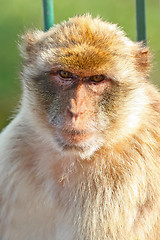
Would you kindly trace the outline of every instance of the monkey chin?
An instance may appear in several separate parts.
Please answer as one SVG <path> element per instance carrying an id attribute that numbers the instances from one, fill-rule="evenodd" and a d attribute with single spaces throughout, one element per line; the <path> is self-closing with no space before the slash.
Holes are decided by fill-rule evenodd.
<path id="1" fill-rule="evenodd" d="M 75 156 L 82 158 L 80 159 L 85 159 L 89 160 L 93 153 L 99 149 L 103 144 L 104 141 L 103 140 L 98 134 L 92 133 L 88 133 L 81 131 L 82 132 L 76 131 L 65 131 L 67 130 L 63 131 L 57 132 L 55 139 L 59 152 L 63 155 L 69 155 L 71 158 L 72 154 L 75 158 Z"/>

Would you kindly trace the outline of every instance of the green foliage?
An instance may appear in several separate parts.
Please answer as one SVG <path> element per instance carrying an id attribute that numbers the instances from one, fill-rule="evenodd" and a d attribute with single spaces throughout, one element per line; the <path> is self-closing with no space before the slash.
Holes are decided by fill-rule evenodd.
<path id="1" fill-rule="evenodd" d="M 19 78 L 20 67 L 20 59 L 17 45 L 19 40 L 19 35 L 23 34 L 28 29 L 32 29 L 36 28 L 43 29 L 42 1 L 24 0 L 10 0 L 9 2 L 5 0 L 1 0 L 0 21 L 0 95 L 0 130 L 10 121 L 9 116 L 13 114 L 18 105 L 21 94 L 21 86 Z M 83 14 L 88 12 L 95 16 L 99 15 L 104 19 L 122 26 L 132 40 L 136 40 L 135 11 L 135 0 L 118 0 L 120 1 L 112 0 L 83 0 L 79 1 L 71 0 L 54 0 L 55 22 L 57 23 L 77 14 Z M 152 78 L 157 85 L 160 83 L 158 83 L 160 74 L 160 51 L 159 12 L 159 5 L 158 0 L 146 0 L 147 33 L 148 45 L 149 45 L 154 55 L 154 64 Z"/>

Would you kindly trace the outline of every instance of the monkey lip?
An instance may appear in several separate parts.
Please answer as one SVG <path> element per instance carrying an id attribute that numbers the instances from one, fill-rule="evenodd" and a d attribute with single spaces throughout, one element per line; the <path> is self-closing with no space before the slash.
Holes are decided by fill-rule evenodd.
<path id="1" fill-rule="evenodd" d="M 76 130 L 71 130 L 65 129 L 64 131 L 64 129 L 60 131 L 60 133 L 61 137 L 69 143 L 71 144 L 74 143 L 79 143 L 83 141 L 87 140 L 87 139 L 92 137 L 93 133 L 86 131 L 80 130 L 82 131 Z"/>

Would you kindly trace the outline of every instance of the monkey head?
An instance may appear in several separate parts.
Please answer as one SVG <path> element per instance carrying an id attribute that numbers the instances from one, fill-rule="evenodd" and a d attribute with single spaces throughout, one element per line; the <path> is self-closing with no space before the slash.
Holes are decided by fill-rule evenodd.
<path id="1" fill-rule="evenodd" d="M 114 24 L 104 22 L 98 18 L 93 19 L 89 14 L 84 16 L 75 17 L 66 22 L 56 25 L 47 32 L 37 31 L 29 32 L 22 37 L 23 41 L 20 48 L 23 59 L 23 66 L 22 75 L 24 92 L 23 96 L 22 105 L 25 109 L 27 106 L 30 110 L 29 116 L 26 116 L 32 125 L 33 120 L 38 131 L 44 131 L 49 137 L 59 151 L 78 153 L 83 158 L 89 158 L 96 151 L 102 147 L 110 147 L 118 141 L 124 139 L 138 128 L 141 122 L 144 106 L 148 103 L 145 94 L 145 84 L 148 73 L 148 49 L 140 43 L 135 43 L 128 39 L 123 31 Z"/>

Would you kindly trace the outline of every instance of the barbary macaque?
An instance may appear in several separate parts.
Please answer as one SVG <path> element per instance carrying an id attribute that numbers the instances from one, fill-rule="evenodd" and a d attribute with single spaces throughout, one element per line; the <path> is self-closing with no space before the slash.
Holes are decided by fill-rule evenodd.
<path id="1" fill-rule="evenodd" d="M 0 138 L 0 240 L 6 240 L 160 240 L 160 95 L 155 87 L 149 82 L 150 60 L 150 55 L 147 48 L 141 43 L 132 42 L 117 25 L 105 22 L 98 18 L 93 19 L 89 14 L 72 18 L 67 21 L 55 26 L 46 32 L 36 30 L 23 36 L 20 46 L 23 63 L 21 75 L 23 87 L 23 94 L 18 114 L 2 132 Z"/>

